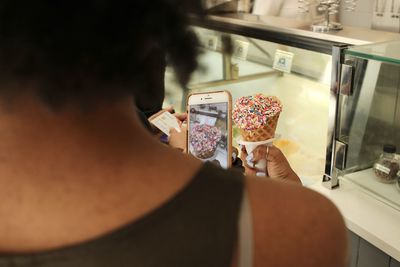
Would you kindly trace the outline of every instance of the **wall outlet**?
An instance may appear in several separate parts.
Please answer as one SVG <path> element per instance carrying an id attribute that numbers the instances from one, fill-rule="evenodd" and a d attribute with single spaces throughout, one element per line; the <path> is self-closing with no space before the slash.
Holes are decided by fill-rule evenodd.
<path id="1" fill-rule="evenodd" d="M 233 56 L 239 59 L 246 60 L 249 48 L 249 42 L 247 42 L 239 40 L 235 40 L 234 43 L 234 45 Z"/>
<path id="2" fill-rule="evenodd" d="M 384 13 L 374 12 L 373 17 L 372 23 L 372 27 L 373 29 L 387 31 L 400 33 L 400 13 L 396 13 L 386 12 Z"/>
<path id="3" fill-rule="evenodd" d="M 389 13 L 388 30 L 390 31 L 399 33 L 400 31 L 400 13 L 391 13 L 390 15 Z"/>
<path id="4" fill-rule="evenodd" d="M 373 12 L 372 25 L 372 29 L 381 30 L 383 29 L 384 21 L 384 13 L 382 12 Z"/>
<path id="5" fill-rule="evenodd" d="M 375 8 L 372 17 L 372 28 L 374 29 L 395 32 L 400 32 L 400 0 L 394 0 L 390 1 L 382 0 L 375 0 Z"/>

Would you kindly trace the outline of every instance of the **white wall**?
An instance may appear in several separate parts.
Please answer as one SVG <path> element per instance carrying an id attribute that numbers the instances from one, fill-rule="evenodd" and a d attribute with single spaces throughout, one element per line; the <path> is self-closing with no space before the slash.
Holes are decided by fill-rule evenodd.
<path id="1" fill-rule="evenodd" d="M 371 28 L 372 20 L 372 15 L 374 8 L 374 4 L 375 0 L 358 0 L 357 2 L 357 6 L 354 12 L 345 11 L 345 1 L 341 1 L 343 2 L 341 8 L 340 20 L 343 25 L 353 26 L 358 27 Z"/>
<path id="2" fill-rule="evenodd" d="M 395 15 L 399 16 L 400 12 L 400 0 L 352 0 L 357 2 L 357 6 L 354 12 L 345 11 L 346 7 L 346 2 L 350 0 L 345 0 L 347 1 L 342 1 L 341 14 L 341 21 L 344 25 L 360 27 L 371 28 L 379 30 L 395 32 L 400 32 L 400 19 Z"/>

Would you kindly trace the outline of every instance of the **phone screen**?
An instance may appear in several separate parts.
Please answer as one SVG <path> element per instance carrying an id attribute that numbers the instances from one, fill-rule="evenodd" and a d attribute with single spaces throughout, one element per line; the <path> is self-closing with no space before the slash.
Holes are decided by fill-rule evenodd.
<path id="1" fill-rule="evenodd" d="M 227 101 L 222 103 L 217 103 L 189 105 L 190 116 L 189 121 L 188 147 L 189 153 L 203 161 L 209 161 L 224 168 L 228 168 L 229 163 L 228 158 L 228 137 L 229 133 L 228 128 L 228 105 Z"/>

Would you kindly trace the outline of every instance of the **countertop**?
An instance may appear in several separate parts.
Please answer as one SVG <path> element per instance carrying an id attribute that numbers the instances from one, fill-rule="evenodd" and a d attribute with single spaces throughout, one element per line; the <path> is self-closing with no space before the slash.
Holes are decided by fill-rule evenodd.
<path id="1" fill-rule="evenodd" d="M 396 33 L 380 31 L 362 28 L 352 27 L 344 25 L 342 30 L 336 31 L 331 31 L 326 33 L 312 32 L 310 26 L 311 22 L 305 20 L 272 16 L 263 16 L 241 13 L 232 13 L 228 14 L 224 14 L 209 16 L 206 21 L 197 22 L 194 17 L 192 23 L 200 25 L 202 24 L 215 29 L 220 30 L 224 29 L 234 31 L 237 33 L 255 35 L 260 35 L 259 38 L 267 34 L 274 34 L 268 38 L 275 38 L 275 35 L 282 35 L 281 41 L 289 41 L 294 38 L 307 38 L 308 42 L 314 40 L 324 42 L 341 44 L 356 45 L 360 45 L 400 39 L 400 34 Z M 330 53 L 329 49 L 327 52 Z"/>
<path id="2" fill-rule="evenodd" d="M 315 183 L 307 187 L 320 193 L 330 199 L 338 208 L 344 217 L 348 229 L 358 235 L 398 261 L 400 261 L 400 211 L 390 206 L 374 197 L 366 191 L 351 182 L 347 180 L 341 179 L 339 188 L 332 190 L 326 188 L 320 183 Z"/>

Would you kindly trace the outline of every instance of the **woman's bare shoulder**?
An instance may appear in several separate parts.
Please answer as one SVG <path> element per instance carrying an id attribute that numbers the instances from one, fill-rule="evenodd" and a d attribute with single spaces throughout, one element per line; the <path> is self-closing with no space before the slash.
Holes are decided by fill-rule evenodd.
<path id="1" fill-rule="evenodd" d="M 253 177 L 246 177 L 246 183 L 252 210 L 255 245 L 255 266 L 295 266 L 300 267 L 304 266 L 311 267 L 315 266 L 334 267 L 345 266 L 347 258 L 347 239 L 344 221 L 336 207 L 326 198 L 315 192 L 296 184 L 278 182 L 263 178 Z"/>

